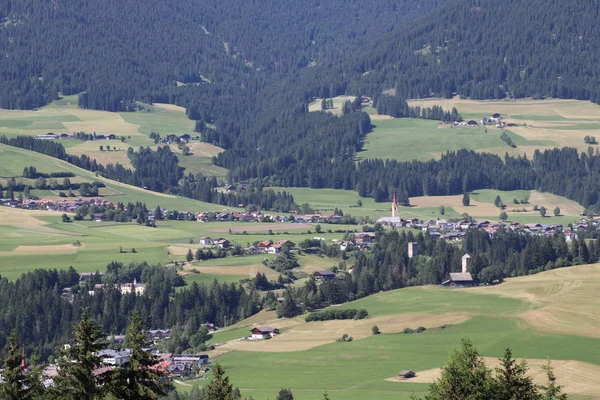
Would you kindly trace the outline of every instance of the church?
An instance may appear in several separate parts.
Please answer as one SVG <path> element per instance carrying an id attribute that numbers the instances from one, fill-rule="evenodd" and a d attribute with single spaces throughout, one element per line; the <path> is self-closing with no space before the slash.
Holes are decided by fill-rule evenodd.
<path id="1" fill-rule="evenodd" d="M 394 192 L 392 200 L 392 217 L 384 217 L 380 218 L 375 222 L 381 224 L 385 226 L 396 226 L 396 227 L 404 225 L 405 221 L 401 219 L 398 215 L 398 204 L 396 199 L 396 195 Z"/>

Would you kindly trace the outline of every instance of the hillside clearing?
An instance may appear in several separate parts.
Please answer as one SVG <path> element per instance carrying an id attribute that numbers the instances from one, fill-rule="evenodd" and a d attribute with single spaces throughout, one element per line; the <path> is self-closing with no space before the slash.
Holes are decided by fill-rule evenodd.
<path id="1" fill-rule="evenodd" d="M 507 153 L 512 156 L 525 155 L 531 158 L 536 149 L 544 150 L 559 147 L 574 147 L 581 151 L 586 151 L 589 145 L 583 142 L 584 136 L 600 136 L 600 106 L 588 101 L 564 100 L 472 101 L 455 98 L 451 99 L 408 100 L 410 106 L 431 107 L 437 104 L 446 110 L 456 107 L 465 120 L 473 119 L 477 121 L 493 113 L 501 113 L 506 123 L 513 123 L 517 126 L 500 129 L 493 126 L 468 128 L 464 127 L 454 127 L 450 129 L 439 129 L 439 121 L 403 118 L 384 120 L 373 119 L 374 130 L 365 137 L 364 151 L 358 154 L 359 159 L 373 158 L 394 159 L 401 161 L 438 159 L 447 151 L 454 151 L 462 148 L 497 154 L 502 157 Z M 500 140 L 501 132 L 506 132 L 517 146 L 513 149 Z"/>

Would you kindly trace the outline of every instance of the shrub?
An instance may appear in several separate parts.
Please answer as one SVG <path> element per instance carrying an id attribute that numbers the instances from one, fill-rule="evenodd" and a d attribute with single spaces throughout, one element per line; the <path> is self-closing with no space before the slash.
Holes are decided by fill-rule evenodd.
<path id="1" fill-rule="evenodd" d="M 364 309 L 356 310 L 358 309 L 330 309 L 312 313 L 305 318 L 306 322 L 317 321 L 335 320 L 358 319 L 363 319 L 368 317 L 368 312 Z"/>

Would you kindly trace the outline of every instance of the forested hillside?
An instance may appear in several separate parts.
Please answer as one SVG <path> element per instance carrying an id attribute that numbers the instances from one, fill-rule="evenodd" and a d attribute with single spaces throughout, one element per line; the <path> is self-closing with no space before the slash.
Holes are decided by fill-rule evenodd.
<path id="1" fill-rule="evenodd" d="M 553 0 L 469 0 L 452 0 L 405 29 L 400 28 L 379 42 L 376 48 L 355 59 L 354 72 L 364 74 L 350 84 L 349 90 L 376 94 L 382 89 L 397 89 L 400 94 L 407 97 L 448 97 L 456 93 L 475 99 L 536 97 L 546 96 L 600 101 L 600 76 L 598 47 L 600 40 L 596 27 L 599 16 L 600 4 L 592 0 L 569 2 Z"/>

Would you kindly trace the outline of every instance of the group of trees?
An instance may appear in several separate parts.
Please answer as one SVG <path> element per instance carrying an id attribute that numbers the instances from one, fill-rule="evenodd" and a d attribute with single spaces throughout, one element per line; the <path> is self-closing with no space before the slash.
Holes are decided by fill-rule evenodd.
<path id="1" fill-rule="evenodd" d="M 512 352 L 508 347 L 500 361 L 500 365 L 493 370 L 488 367 L 471 341 L 466 338 L 461 340 L 460 346 L 454 349 L 446 365 L 442 367 L 441 377 L 432 384 L 424 400 L 472 399 L 479 400 L 567 400 L 567 395 L 563 393 L 549 362 L 544 368 L 547 385 L 538 385 L 534 383 L 532 378 L 527 375 L 528 371 L 527 364 L 523 361 L 519 362 L 513 358 Z"/>
<path id="2" fill-rule="evenodd" d="M 81 316 L 81 309 L 88 308 L 93 319 L 101 325 L 103 331 L 112 334 L 123 334 L 127 325 L 127 315 L 136 310 L 144 317 L 146 325 L 154 329 L 172 327 L 178 325 L 197 332 L 203 323 L 211 322 L 218 326 L 230 325 L 259 311 L 263 301 L 255 290 L 246 290 L 240 285 L 215 283 L 201 286 L 196 284 L 175 292 L 175 288 L 184 284 L 174 267 L 155 266 L 144 263 L 125 265 L 115 262 L 109 264 L 105 274 L 80 283 L 78 274 L 71 268 L 67 270 L 36 270 L 25 274 L 13 282 L 0 277 L 0 300 L 3 305 L 0 309 L 0 346 L 4 346 L 11 329 L 16 329 L 19 335 L 19 341 L 25 344 L 27 352 L 36 351 L 44 361 L 69 339 L 70 328 Z M 145 295 L 123 294 L 113 284 L 131 282 L 135 279 L 146 284 Z M 63 288 L 72 288 L 73 298 L 63 296 Z M 94 288 L 96 283 L 106 284 L 102 291 Z M 96 291 L 91 296 L 87 291 Z"/>
<path id="3" fill-rule="evenodd" d="M 58 375 L 53 378 L 53 384 L 47 388 L 42 382 L 41 366 L 32 363 L 24 369 L 21 363 L 24 356 L 18 353 L 16 335 L 12 334 L 6 347 L 7 355 L 3 380 L 0 384 L 0 397 L 10 400 L 40 400 L 50 398 L 60 400 L 85 399 L 98 400 L 111 398 L 120 399 L 156 399 L 160 396 L 166 395 L 170 388 L 168 381 L 159 373 L 150 367 L 158 363 L 158 358 L 143 350 L 149 346 L 144 323 L 137 312 L 130 315 L 126 336 L 125 346 L 130 350 L 130 361 L 106 370 L 101 369 L 103 360 L 97 353 L 105 347 L 104 339 L 106 336 L 101 327 L 92 318 L 88 309 L 83 309 L 81 319 L 73 326 L 71 346 L 63 351 L 58 361 Z"/>

